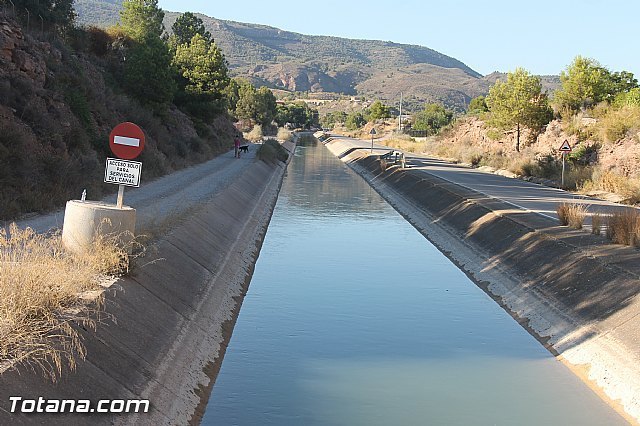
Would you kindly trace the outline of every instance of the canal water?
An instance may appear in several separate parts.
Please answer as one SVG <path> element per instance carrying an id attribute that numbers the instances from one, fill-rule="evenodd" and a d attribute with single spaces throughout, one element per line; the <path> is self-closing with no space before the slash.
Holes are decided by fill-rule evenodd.
<path id="1" fill-rule="evenodd" d="M 591 391 L 395 211 L 361 179 L 320 144 L 299 146 L 291 163 L 224 361 L 201 424 L 208 425 L 569 425 L 612 425 L 625 423 Z"/>

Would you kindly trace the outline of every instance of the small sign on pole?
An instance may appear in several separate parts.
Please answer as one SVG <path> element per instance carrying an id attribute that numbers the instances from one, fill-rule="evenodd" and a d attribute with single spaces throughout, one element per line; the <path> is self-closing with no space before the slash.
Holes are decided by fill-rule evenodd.
<path id="1" fill-rule="evenodd" d="M 371 154 L 373 151 L 373 138 L 376 133 L 377 133 L 375 129 L 376 128 L 372 128 L 369 133 L 370 133 L 371 137 Z"/>
<path id="2" fill-rule="evenodd" d="M 104 182 L 126 186 L 139 187 L 140 183 L 140 178 L 142 166 L 142 162 L 131 161 L 111 158 L 107 158 L 106 163 Z"/>
<path id="3" fill-rule="evenodd" d="M 572 148 L 569 143 L 568 140 L 564 140 L 564 141 L 559 150 L 562 154 L 562 164 L 561 183 L 561 187 L 564 188 L 565 164 L 566 162 L 565 160 L 566 154 L 572 151 Z"/>
<path id="4" fill-rule="evenodd" d="M 141 128 L 135 124 L 130 122 L 124 122 L 117 125 L 110 133 L 109 146 L 112 152 L 119 159 L 107 158 L 105 173 L 105 182 L 119 185 L 117 201 L 117 207 L 122 208 L 123 204 L 124 190 L 124 186 L 128 186 L 139 187 L 142 162 L 126 161 L 135 159 L 142 153 L 145 143 L 145 135 Z"/>
<path id="5" fill-rule="evenodd" d="M 567 153 L 572 151 L 572 148 L 569 143 L 568 140 L 564 140 L 564 141 L 560 148 L 558 149 L 563 153 Z"/>

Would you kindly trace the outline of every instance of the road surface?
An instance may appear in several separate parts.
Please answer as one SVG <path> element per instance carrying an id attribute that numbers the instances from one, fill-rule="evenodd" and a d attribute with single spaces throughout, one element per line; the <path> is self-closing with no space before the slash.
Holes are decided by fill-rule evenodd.
<path id="1" fill-rule="evenodd" d="M 575 194 L 570 192 L 537 184 L 486 172 L 476 169 L 416 154 L 405 152 L 407 167 L 424 172 L 475 191 L 487 196 L 501 200 L 523 210 L 527 210 L 553 219 L 558 220 L 556 209 L 560 203 L 577 203 L 584 204 L 589 214 L 598 213 L 608 214 L 630 208 L 623 205 Z M 338 140 L 352 147 L 361 147 L 366 150 L 370 150 L 371 145 L 370 141 L 348 138 L 332 134 L 333 140 Z M 374 144 L 374 153 L 387 152 L 393 148 Z"/>

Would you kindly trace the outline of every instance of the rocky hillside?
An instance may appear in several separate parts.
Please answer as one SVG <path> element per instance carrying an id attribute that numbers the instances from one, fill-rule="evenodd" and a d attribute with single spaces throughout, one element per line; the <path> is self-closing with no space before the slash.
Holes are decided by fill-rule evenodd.
<path id="1" fill-rule="evenodd" d="M 268 26 L 221 20 L 198 14 L 226 56 L 233 75 L 246 77 L 256 84 L 292 91 L 315 92 L 332 92 L 350 95 L 364 95 L 385 100 L 392 104 L 398 103 L 401 91 L 407 102 L 406 106 L 420 108 L 424 102 L 439 102 L 458 110 L 464 109 L 469 100 L 488 91 L 491 82 L 460 61 L 426 47 L 373 40 L 356 40 L 324 36 L 311 36 L 285 31 Z M 118 21 L 117 9 L 122 0 L 77 0 L 76 5 L 80 22 L 87 24 L 110 25 Z M 179 14 L 166 12 L 165 27 L 169 29 Z"/>
<path id="2" fill-rule="evenodd" d="M 114 77 L 108 56 L 99 57 L 86 50 L 73 49 L 59 41 L 42 41 L 37 39 L 40 33 L 27 34 L 16 22 L 0 13 L 0 188 L 0 220 L 15 218 L 24 213 L 43 211 L 62 206 L 69 199 L 78 197 L 86 187 L 89 199 L 99 199 L 106 193 L 114 190 L 115 186 L 102 183 L 105 158 L 109 155 L 108 136 L 113 126 L 123 121 L 134 121 L 142 127 L 147 137 L 147 144 L 141 158 L 144 164 L 143 181 L 209 159 L 228 148 L 234 128 L 231 122 L 224 116 L 209 124 L 200 124 L 196 127 L 191 119 L 173 106 L 160 117 L 140 106 L 137 102 L 123 94 Z"/>

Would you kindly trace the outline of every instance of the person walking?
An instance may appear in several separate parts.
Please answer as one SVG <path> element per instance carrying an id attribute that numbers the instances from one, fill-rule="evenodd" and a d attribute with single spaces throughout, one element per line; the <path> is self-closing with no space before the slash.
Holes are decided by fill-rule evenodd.
<path id="1" fill-rule="evenodd" d="M 240 158 L 240 137 L 237 133 L 234 139 L 235 154 L 234 157 L 236 158 Z"/>

